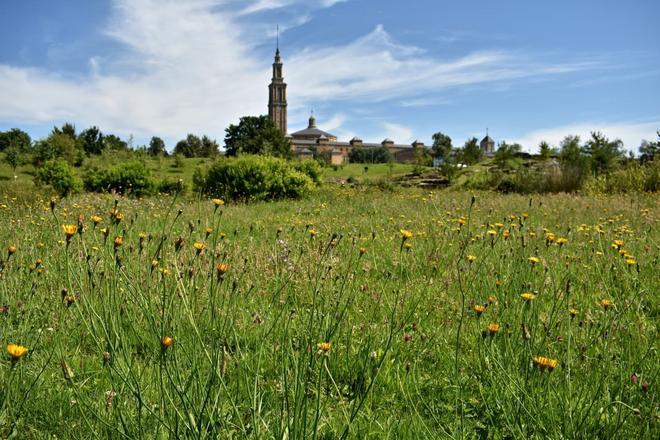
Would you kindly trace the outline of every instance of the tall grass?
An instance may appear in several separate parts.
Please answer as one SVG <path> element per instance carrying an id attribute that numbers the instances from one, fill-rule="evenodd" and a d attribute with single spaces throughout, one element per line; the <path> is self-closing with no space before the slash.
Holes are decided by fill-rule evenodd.
<path id="1" fill-rule="evenodd" d="M 141 200 L 84 195 L 49 206 L 49 201 L 3 200 L 0 240 L 7 250 L 0 266 L 1 342 L 24 345 L 30 352 L 14 361 L 5 353 L 0 368 L 0 429 L 3 435 L 24 438 L 246 438 L 653 438 L 657 432 L 657 313 L 658 206 L 656 195 L 597 198 L 565 195 L 529 197 L 457 193 L 333 188 L 307 200 L 241 205 L 164 196 Z M 538 357 L 559 361 L 553 370 L 540 364 Z M 68 241 L 61 225 L 79 226 Z M 532 293 L 535 298 L 526 302 L 522 293 Z"/>

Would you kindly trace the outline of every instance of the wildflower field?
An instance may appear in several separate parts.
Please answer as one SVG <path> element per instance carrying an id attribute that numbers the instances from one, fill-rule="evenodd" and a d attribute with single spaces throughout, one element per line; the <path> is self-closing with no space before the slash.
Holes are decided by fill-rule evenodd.
<path id="1" fill-rule="evenodd" d="M 20 438 L 528 438 L 658 438 L 658 320 L 660 303 L 658 198 L 655 194 L 595 198 L 571 195 L 521 196 L 443 191 L 354 189 L 335 187 L 322 190 L 309 199 L 235 206 L 216 200 L 163 196 L 141 200 L 88 194 L 61 201 L 0 198 L 0 339 L 4 345 L 0 363 L 0 436 Z"/>

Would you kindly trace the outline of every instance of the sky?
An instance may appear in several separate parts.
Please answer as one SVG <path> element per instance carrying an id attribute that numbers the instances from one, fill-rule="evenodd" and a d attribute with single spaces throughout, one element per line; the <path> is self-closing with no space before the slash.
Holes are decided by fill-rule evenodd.
<path id="1" fill-rule="evenodd" d="M 142 146 L 154 135 L 163 138 L 170 149 L 188 133 L 207 134 L 222 143 L 226 126 L 238 123 L 240 116 L 266 114 L 277 26 L 288 97 L 289 133 L 306 127 L 312 109 L 319 127 L 345 140 L 357 136 L 368 142 L 379 142 L 387 137 L 398 143 L 410 143 L 417 139 L 431 145 L 433 133 L 440 131 L 450 136 L 455 146 L 488 133 L 497 142 L 519 142 L 526 151 L 535 152 L 542 139 L 555 146 L 567 135 L 580 135 L 584 141 L 592 131 L 601 131 L 608 137 L 621 139 L 628 150 L 636 151 L 642 139 L 655 140 L 660 121 L 660 0 L 500 0 L 94 0 L 1 0 L 0 5 L 0 131 L 18 126 L 36 139 L 47 136 L 52 127 L 70 121 L 80 130 L 93 125 Z"/>

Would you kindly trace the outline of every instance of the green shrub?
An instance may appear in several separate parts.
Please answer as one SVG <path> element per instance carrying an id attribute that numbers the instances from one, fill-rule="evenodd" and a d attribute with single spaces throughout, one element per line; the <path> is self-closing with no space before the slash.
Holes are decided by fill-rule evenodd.
<path id="1" fill-rule="evenodd" d="M 294 169 L 308 176 L 315 184 L 320 185 L 321 183 L 321 175 L 322 171 L 321 166 L 317 161 L 309 160 L 302 160 L 297 162 L 293 162 Z"/>
<path id="2" fill-rule="evenodd" d="M 205 174 L 200 170 L 195 172 L 193 179 L 195 191 L 230 200 L 267 200 L 302 197 L 311 191 L 314 186 L 314 181 L 320 179 L 320 172 L 314 177 L 318 165 L 313 166 L 304 165 L 300 162 L 293 165 L 281 158 L 248 155 L 244 155 L 236 158 L 228 158 L 214 163 Z"/>
<path id="3" fill-rule="evenodd" d="M 156 192 L 157 186 L 149 171 L 143 163 L 139 162 L 133 162 L 108 169 L 92 169 L 88 171 L 84 178 L 85 189 L 94 192 L 115 192 L 119 194 L 129 194 L 138 197 L 152 194 Z"/>
<path id="4" fill-rule="evenodd" d="M 167 178 L 162 180 L 158 184 L 158 192 L 162 194 L 181 194 L 186 193 L 187 187 L 182 179 L 175 180 Z"/>
<path id="5" fill-rule="evenodd" d="M 642 165 L 633 163 L 623 168 L 618 169 L 607 174 L 592 177 L 585 182 L 584 187 L 584 191 L 589 194 L 620 194 L 640 192 L 657 192 L 660 188 L 660 165 L 653 162 Z"/>
<path id="6" fill-rule="evenodd" d="M 63 159 L 48 160 L 37 170 L 34 179 L 36 185 L 47 185 L 52 187 L 60 196 L 64 197 L 81 190 L 82 183 L 69 164 Z"/>

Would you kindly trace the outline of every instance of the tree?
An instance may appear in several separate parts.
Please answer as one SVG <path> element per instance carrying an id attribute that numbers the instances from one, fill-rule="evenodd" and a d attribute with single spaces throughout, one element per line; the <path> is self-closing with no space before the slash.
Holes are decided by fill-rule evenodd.
<path id="1" fill-rule="evenodd" d="M 477 138 L 473 137 L 473 138 L 467 140 L 464 145 L 462 151 L 462 157 L 463 161 L 467 164 L 474 164 L 479 162 L 482 158 L 483 152 L 480 147 Z"/>
<path id="2" fill-rule="evenodd" d="M 646 140 L 642 140 L 641 146 L 639 147 L 640 157 L 641 162 L 653 161 L 655 157 L 660 149 L 660 129 L 657 133 L 658 139 L 654 142 L 650 142 Z"/>
<path id="3" fill-rule="evenodd" d="M 199 155 L 205 157 L 212 157 L 216 156 L 219 152 L 219 145 L 214 139 L 210 139 L 208 136 L 204 135 L 201 140 L 201 145 Z"/>
<path id="4" fill-rule="evenodd" d="M 72 139 L 76 139 L 77 137 L 75 125 L 72 124 L 67 122 L 67 123 L 63 124 L 62 128 L 57 130 L 63 134 L 70 136 Z"/>
<path id="5" fill-rule="evenodd" d="M 174 153 L 182 155 L 188 158 L 200 156 L 201 149 L 202 143 L 200 138 L 192 134 L 188 134 L 186 138 L 178 142 L 175 147 Z"/>
<path id="6" fill-rule="evenodd" d="M 227 156 L 233 156 L 244 153 L 251 154 L 269 155 L 283 157 L 292 157 L 293 154 L 289 142 L 268 116 L 246 116 L 241 118 L 238 125 L 231 124 L 226 130 L 226 135 L 224 140 Z"/>
<path id="7" fill-rule="evenodd" d="M 382 146 L 381 147 L 369 148 L 354 148 L 350 150 L 348 158 L 350 163 L 368 163 L 372 164 L 379 163 L 387 163 L 393 161 L 393 158 L 391 153 L 386 147 Z"/>
<path id="8" fill-rule="evenodd" d="M 548 143 L 544 141 L 542 141 L 539 145 L 539 153 L 541 157 L 542 160 L 545 160 L 549 159 L 552 154 L 552 150 Z"/>
<path id="9" fill-rule="evenodd" d="M 80 165 L 84 157 L 84 152 L 78 148 L 76 141 L 66 134 L 55 130 L 45 139 L 40 140 L 35 143 L 34 150 L 33 162 L 35 166 L 41 166 L 45 161 L 61 158 L 65 159 L 69 164 Z"/>
<path id="10" fill-rule="evenodd" d="M 102 153 L 104 146 L 103 140 L 104 136 L 102 132 L 95 126 L 94 126 L 82 131 L 78 137 L 78 141 L 83 150 L 89 155 L 99 155 Z"/>
<path id="11" fill-rule="evenodd" d="M 591 132 L 591 140 L 588 140 L 582 150 L 589 159 L 592 172 L 596 175 L 609 172 L 614 164 L 622 158 L 624 153 L 622 141 L 618 139 L 611 141 L 600 132 Z"/>
<path id="12" fill-rule="evenodd" d="M 8 164 L 12 169 L 13 175 L 15 175 L 17 167 L 21 164 L 21 153 L 20 149 L 16 146 L 11 146 L 5 150 L 4 162 Z"/>
<path id="13" fill-rule="evenodd" d="M 438 132 L 432 135 L 433 143 L 431 148 L 432 152 L 432 156 L 442 158 L 446 162 L 451 152 L 453 147 L 451 138 L 441 132 Z"/>
<path id="14" fill-rule="evenodd" d="M 499 145 L 494 158 L 495 163 L 500 167 L 505 167 L 509 161 L 515 158 L 516 154 L 520 152 L 522 148 L 518 143 L 508 144 L 504 141 Z"/>
<path id="15" fill-rule="evenodd" d="M 117 136 L 113 134 L 109 134 L 104 136 L 102 140 L 103 147 L 102 150 L 124 151 L 128 150 L 128 143 L 123 140 Z"/>
<path id="16" fill-rule="evenodd" d="M 151 156 L 166 155 L 167 153 L 164 142 L 160 137 L 153 136 L 150 141 L 150 143 L 147 151 Z"/>
<path id="17" fill-rule="evenodd" d="M 11 130 L 4 132 L 0 132 L 0 152 L 12 147 L 18 148 L 19 152 L 26 152 L 30 151 L 32 144 L 29 134 L 17 128 L 12 128 Z"/>

